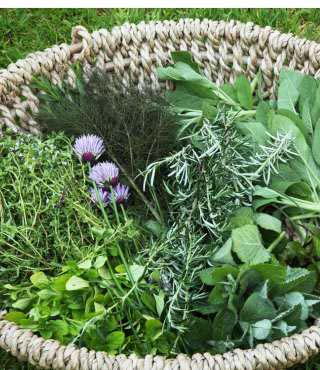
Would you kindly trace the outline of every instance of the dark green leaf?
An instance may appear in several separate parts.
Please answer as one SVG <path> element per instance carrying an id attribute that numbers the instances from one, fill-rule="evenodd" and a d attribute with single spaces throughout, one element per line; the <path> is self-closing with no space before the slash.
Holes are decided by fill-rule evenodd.
<path id="1" fill-rule="evenodd" d="M 272 320 L 276 314 L 276 310 L 274 306 L 270 300 L 263 297 L 258 292 L 253 292 L 246 301 L 241 311 L 240 316 L 241 321 L 249 322 L 250 323 L 254 323 L 261 320 L 268 319 Z"/>
<path id="2" fill-rule="evenodd" d="M 237 317 L 236 313 L 232 310 L 227 308 L 228 309 L 224 309 L 217 313 L 214 320 L 213 325 L 213 339 L 218 340 L 226 340 L 230 338 L 233 330 L 237 322 Z"/>

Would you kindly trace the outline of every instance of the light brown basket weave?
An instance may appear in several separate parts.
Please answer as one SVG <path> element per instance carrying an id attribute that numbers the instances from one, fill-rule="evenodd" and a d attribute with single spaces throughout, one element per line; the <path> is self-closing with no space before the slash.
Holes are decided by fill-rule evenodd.
<path id="1" fill-rule="evenodd" d="M 237 74 L 244 73 L 251 79 L 261 69 L 266 96 L 274 96 L 275 84 L 281 68 L 285 66 L 316 76 L 320 76 L 320 45 L 315 42 L 297 38 L 289 34 L 282 34 L 268 27 L 262 28 L 251 23 L 243 24 L 234 21 L 226 22 L 182 19 L 178 22 L 171 21 L 144 23 L 136 25 L 128 24 L 108 30 L 102 29 L 91 34 L 81 26 L 75 27 L 72 32 L 72 44 L 55 46 L 42 52 L 36 52 L 0 71 L 0 133 L 4 126 L 37 134 L 40 128 L 32 116 L 37 112 L 38 100 L 28 86 L 33 76 L 45 75 L 57 83 L 63 79 L 69 79 L 71 83 L 74 77 L 69 67 L 73 63 L 79 60 L 88 69 L 95 65 L 121 76 L 124 81 L 134 80 L 141 89 L 147 84 L 156 89 L 164 88 L 157 80 L 156 67 L 170 62 L 170 52 L 177 50 L 190 50 L 195 60 L 210 79 L 220 84 L 226 81 L 233 81 Z M 237 349 L 222 355 L 196 354 L 191 357 L 180 355 L 173 359 L 149 355 L 144 358 L 138 358 L 134 355 L 127 357 L 123 355 L 109 356 L 105 353 L 79 349 L 72 345 L 64 346 L 53 340 L 45 340 L 35 335 L 29 330 L 23 330 L 4 319 L 0 312 L 0 347 L 20 359 L 47 369 L 86 370 L 109 370 L 113 369 L 134 370 L 206 370 L 210 369 L 225 370 L 282 369 L 305 362 L 308 358 L 320 352 L 320 327 L 314 326 L 296 335 L 268 344 L 260 344 L 255 349 L 243 350 Z"/>

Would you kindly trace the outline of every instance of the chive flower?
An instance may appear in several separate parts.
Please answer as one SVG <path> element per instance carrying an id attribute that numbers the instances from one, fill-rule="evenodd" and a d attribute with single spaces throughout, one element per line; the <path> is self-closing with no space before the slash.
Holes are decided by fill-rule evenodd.
<path id="1" fill-rule="evenodd" d="M 107 206 L 109 204 L 110 200 L 108 192 L 107 192 L 100 188 L 91 188 L 89 191 L 91 195 L 91 199 L 94 204 L 99 205 L 99 203 L 101 203 L 105 206 Z"/>
<path id="2" fill-rule="evenodd" d="M 99 136 L 95 135 L 83 135 L 76 139 L 76 140 L 73 148 L 75 153 L 79 158 L 79 159 L 84 161 L 85 162 L 92 162 L 95 158 L 95 160 L 99 158 L 103 153 L 105 151 L 105 147 L 103 141 Z"/>
<path id="3" fill-rule="evenodd" d="M 130 194 L 129 193 L 129 187 L 125 185 L 118 183 L 112 190 L 110 194 L 109 195 L 109 200 L 111 201 L 114 196 L 114 199 L 117 204 L 121 204 L 125 203 L 128 199 Z"/>
<path id="4" fill-rule="evenodd" d="M 99 186 L 108 188 L 108 186 L 115 186 L 118 184 L 119 178 L 119 170 L 117 166 L 113 163 L 111 162 L 102 162 L 93 166 L 88 177 L 93 181 Z"/>

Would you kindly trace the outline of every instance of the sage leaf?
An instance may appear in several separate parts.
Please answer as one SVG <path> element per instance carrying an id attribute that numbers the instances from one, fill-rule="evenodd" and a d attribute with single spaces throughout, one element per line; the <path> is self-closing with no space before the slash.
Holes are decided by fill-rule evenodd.
<path id="1" fill-rule="evenodd" d="M 269 230 L 276 231 L 274 232 L 280 233 L 281 231 L 281 221 L 275 217 L 265 213 L 256 213 L 254 217 L 257 224 L 259 226 L 264 229 Z"/>
<path id="2" fill-rule="evenodd" d="M 174 62 L 183 62 L 187 64 L 194 70 L 198 73 L 200 72 L 198 64 L 193 61 L 192 56 L 189 52 L 185 51 L 173 51 L 175 52 L 171 52 L 171 57 Z"/>
<path id="3" fill-rule="evenodd" d="M 299 91 L 300 87 L 303 77 L 303 75 L 294 71 L 290 70 L 286 70 L 282 69 L 280 73 L 279 81 L 278 96 L 277 105 L 278 103 L 278 109 L 287 109 L 293 112 L 296 112 L 295 106 L 298 100 L 299 96 Z"/>
<path id="4" fill-rule="evenodd" d="M 266 262 L 270 259 L 270 255 L 268 251 L 264 247 L 261 241 L 261 237 L 258 229 L 256 225 L 246 225 L 239 228 L 232 230 L 233 251 L 234 251 L 242 262 L 250 264 L 256 264 Z"/>
<path id="5" fill-rule="evenodd" d="M 252 109 L 253 105 L 253 98 L 250 84 L 246 77 L 243 75 L 239 75 L 236 80 L 235 83 L 235 87 L 237 92 L 237 96 L 241 106 L 247 109 Z"/>
<path id="6" fill-rule="evenodd" d="M 320 87 L 319 85 L 314 96 L 314 98 L 313 102 L 311 106 L 311 114 L 313 125 L 314 128 L 316 124 L 320 118 Z"/>
<path id="7" fill-rule="evenodd" d="M 267 130 L 265 126 L 260 122 L 256 122 L 252 121 L 254 122 L 236 122 L 236 126 L 239 131 L 254 144 L 256 144 L 257 149 L 259 145 L 264 145 L 267 141 L 268 137 L 267 134 Z"/>
<path id="8" fill-rule="evenodd" d="M 312 139 L 312 151 L 313 157 L 318 165 L 320 165 L 320 118 L 316 123 Z"/>

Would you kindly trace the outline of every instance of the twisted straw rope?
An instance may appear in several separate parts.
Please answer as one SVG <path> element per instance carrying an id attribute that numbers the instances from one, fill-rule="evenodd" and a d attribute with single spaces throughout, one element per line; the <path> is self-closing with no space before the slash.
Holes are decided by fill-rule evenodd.
<path id="1" fill-rule="evenodd" d="M 284 369 L 304 362 L 313 355 L 319 352 L 320 344 L 320 328 L 316 326 L 311 327 L 299 334 L 270 343 L 258 345 L 255 349 L 243 350 L 238 349 L 221 355 L 212 355 L 208 353 L 196 354 L 191 357 L 181 354 L 173 359 L 166 359 L 165 357 L 148 355 L 144 358 L 139 358 L 134 355 L 126 356 L 122 355 L 110 356 L 103 352 L 90 351 L 85 348 L 78 349 L 73 345 L 64 346 L 53 340 L 45 340 L 35 335 L 29 330 L 19 329 L 16 325 L 2 319 L 0 314 L 0 346 L 21 360 L 27 361 L 33 365 L 37 365 L 45 369 L 64 370 L 151 370 L 251 370 Z"/>
<path id="2" fill-rule="evenodd" d="M 171 61 L 170 52 L 180 50 L 189 50 L 208 78 L 220 84 L 228 81 L 232 82 L 239 73 L 243 73 L 251 80 L 260 69 L 266 96 L 273 97 L 278 76 L 281 68 L 285 66 L 318 77 L 320 73 L 320 44 L 275 31 L 268 27 L 262 28 L 252 23 L 243 24 L 235 21 L 225 22 L 183 19 L 178 22 L 169 21 L 134 24 L 128 24 L 108 30 L 102 29 L 91 34 L 84 28 L 79 25 L 72 30 L 72 45 L 63 44 L 32 54 L 0 71 L 0 129 L 5 126 L 14 130 L 25 131 L 37 134 L 41 131 L 33 117 L 37 112 L 39 103 L 38 99 L 29 86 L 33 76 L 45 76 L 55 83 L 59 83 L 63 80 L 73 83 L 75 77 L 70 67 L 77 61 L 83 64 L 86 72 L 95 66 L 120 76 L 124 82 L 134 81 L 141 90 L 147 85 L 157 89 L 164 88 L 157 80 L 156 67 L 165 65 Z M 196 354 L 190 358 L 182 354 L 173 359 L 149 355 L 141 360 L 133 355 L 128 357 L 121 355 L 113 357 L 101 352 L 90 351 L 84 348 L 79 349 L 72 345 L 62 346 L 57 341 L 40 339 L 30 331 L 20 329 L 15 325 L 6 321 L 0 313 L 0 346 L 18 358 L 47 369 L 92 370 L 130 369 L 135 370 L 204 370 L 211 369 L 223 370 L 284 369 L 303 362 L 320 351 L 320 328 L 314 326 L 296 335 L 268 344 L 260 344 L 255 349 L 245 350 L 237 349 L 222 355 Z"/>
<path id="3" fill-rule="evenodd" d="M 40 132 L 39 127 L 33 116 L 37 111 L 39 102 L 28 86 L 33 76 L 46 76 L 56 83 L 66 79 L 72 83 L 74 76 L 69 67 L 76 61 L 83 63 L 88 71 L 95 65 L 100 68 L 120 76 L 124 82 L 133 81 L 142 89 L 149 84 L 155 89 L 162 89 L 157 79 L 156 67 L 165 65 L 171 60 L 170 52 L 180 50 L 190 50 L 195 60 L 201 67 L 208 78 L 220 84 L 229 81 L 233 81 L 238 74 L 243 73 L 251 80 L 260 69 L 262 75 L 263 87 L 267 96 L 274 96 L 275 88 L 280 69 L 285 66 L 319 77 L 320 73 L 320 43 L 294 37 L 290 34 L 283 34 L 268 27 L 263 28 L 251 23 L 244 24 L 234 21 L 227 22 L 219 21 L 183 19 L 177 22 L 169 21 L 134 24 L 128 24 L 108 30 L 102 29 L 91 34 L 84 28 L 79 25 L 72 30 L 72 46 L 64 44 L 32 54 L 0 71 L 0 128 L 6 126 L 16 130 L 28 131 L 36 134 Z"/>

